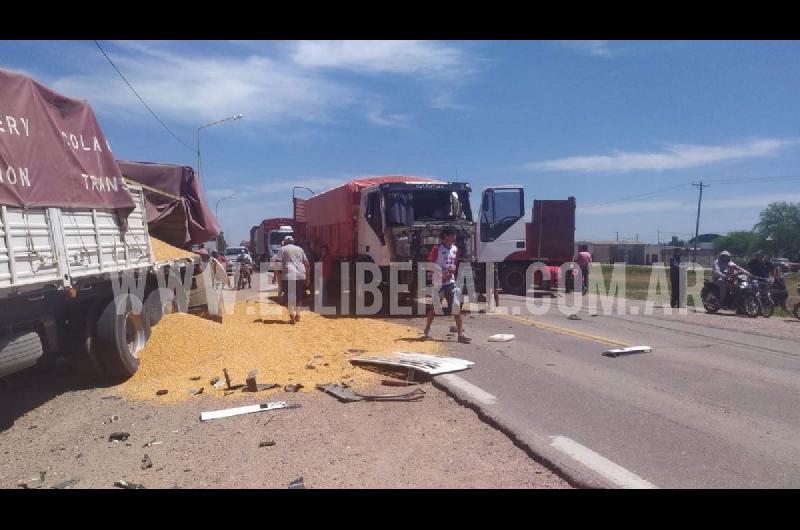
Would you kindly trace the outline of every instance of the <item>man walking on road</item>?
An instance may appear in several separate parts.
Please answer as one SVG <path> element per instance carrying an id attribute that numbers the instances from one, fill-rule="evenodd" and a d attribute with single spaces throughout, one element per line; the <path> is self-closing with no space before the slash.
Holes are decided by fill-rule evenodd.
<path id="1" fill-rule="evenodd" d="M 278 253 L 276 259 L 281 266 L 283 287 L 287 295 L 287 306 L 289 313 L 290 323 L 293 325 L 300 320 L 300 313 L 299 306 L 302 305 L 304 292 L 310 277 L 310 264 L 303 249 L 295 245 L 292 236 L 287 236 L 284 240 L 285 244 Z"/>
<path id="2" fill-rule="evenodd" d="M 472 340 L 463 334 L 463 322 L 460 314 L 461 298 L 461 290 L 456 287 L 455 276 L 458 250 L 455 244 L 456 234 L 452 228 L 447 227 L 442 230 L 442 242 L 432 248 L 427 257 L 427 261 L 438 265 L 440 271 L 434 273 L 433 287 L 440 286 L 438 290 L 434 295 L 447 300 L 448 306 L 454 316 L 458 334 L 458 342 L 468 344 Z M 427 310 L 427 319 L 424 336 L 427 340 L 432 338 L 430 329 L 435 315 L 434 303 Z"/>

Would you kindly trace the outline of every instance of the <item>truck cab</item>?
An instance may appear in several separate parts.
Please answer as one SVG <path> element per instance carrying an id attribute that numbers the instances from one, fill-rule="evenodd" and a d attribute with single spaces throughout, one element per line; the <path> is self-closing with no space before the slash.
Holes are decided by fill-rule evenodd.
<path id="1" fill-rule="evenodd" d="M 357 240 L 358 255 L 368 258 L 380 267 L 388 267 L 391 262 L 413 262 L 424 261 L 431 247 L 439 243 L 441 229 L 449 225 L 456 230 L 460 261 L 473 261 L 472 242 L 474 226 L 469 199 L 470 187 L 468 183 L 424 182 L 402 182 L 398 183 L 383 183 L 365 188 L 361 193 L 358 211 Z"/>
<path id="2" fill-rule="evenodd" d="M 268 261 L 272 262 L 276 254 L 280 251 L 284 238 L 288 236 L 294 237 L 294 231 L 292 227 L 287 225 L 288 226 L 281 226 L 268 232 L 266 239 L 268 243 Z"/>
<path id="3" fill-rule="evenodd" d="M 497 264 L 501 289 L 506 293 L 525 295 L 529 286 L 526 276 L 527 269 L 531 264 L 539 262 L 546 264 L 550 273 L 550 280 L 545 280 L 539 272 L 535 274 L 533 280 L 536 287 L 551 288 L 558 286 L 562 280 L 569 290 L 571 277 L 561 278 L 560 265 L 573 260 L 576 203 L 574 196 L 564 200 L 534 200 L 530 221 L 525 216 L 525 192 L 522 186 L 514 185 L 491 186 L 483 189 L 477 226 L 476 249 L 476 260 L 481 267 L 490 262 Z"/>

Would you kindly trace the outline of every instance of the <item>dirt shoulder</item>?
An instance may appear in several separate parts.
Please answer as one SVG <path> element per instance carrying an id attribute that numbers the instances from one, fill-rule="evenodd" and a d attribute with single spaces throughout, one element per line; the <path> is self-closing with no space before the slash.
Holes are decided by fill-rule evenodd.
<path id="1" fill-rule="evenodd" d="M 74 488 L 111 488 L 118 479 L 141 484 L 149 488 L 286 488 L 290 482 L 302 476 L 307 488 L 569 488 L 565 482 L 529 458 L 504 435 L 480 421 L 474 412 L 461 406 L 428 383 L 422 386 L 427 395 L 420 402 L 368 403 L 342 403 L 320 392 L 271 394 L 267 399 L 299 403 L 303 408 L 263 412 L 200 423 L 199 412 L 245 404 L 241 401 L 204 394 L 183 402 L 159 403 L 121 399 L 114 388 L 91 388 L 63 365 L 50 372 L 23 372 L 0 381 L 0 488 L 16 488 L 19 480 L 46 470 L 45 489 L 67 479 L 80 479 Z M 126 442 L 108 442 L 109 434 L 119 431 L 131 433 Z M 154 466 L 142 471 L 140 462 L 146 453 Z M 165 443 L 147 448 L 142 446 L 152 438 Z M 398 388 L 376 387 L 375 392 L 392 393 Z M 258 447 L 264 441 L 275 441 L 275 446 Z M 120 420 L 110 422 L 115 413 Z"/>

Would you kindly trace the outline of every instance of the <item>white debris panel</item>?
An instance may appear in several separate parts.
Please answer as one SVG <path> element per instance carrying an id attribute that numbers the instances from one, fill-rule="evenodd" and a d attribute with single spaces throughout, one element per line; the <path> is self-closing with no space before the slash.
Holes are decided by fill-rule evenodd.
<path id="1" fill-rule="evenodd" d="M 414 352 L 410 352 L 400 351 L 388 356 L 363 356 L 350 359 L 350 362 L 354 364 L 373 364 L 393 366 L 408 368 L 419 370 L 430 375 L 435 375 L 464 370 L 470 368 L 475 362 L 462 359 L 449 357 L 444 357 Z"/>

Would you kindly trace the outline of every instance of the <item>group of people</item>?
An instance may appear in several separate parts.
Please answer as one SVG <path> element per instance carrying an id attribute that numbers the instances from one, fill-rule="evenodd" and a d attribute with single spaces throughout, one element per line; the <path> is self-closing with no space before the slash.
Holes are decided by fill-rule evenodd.
<path id="1" fill-rule="evenodd" d="M 776 305 L 789 312 L 788 295 L 781 267 L 768 260 L 766 254 L 763 250 L 758 250 L 745 269 L 732 261 L 730 252 L 723 250 L 713 264 L 712 279 L 719 288 L 720 294 L 720 303 L 724 304 L 725 300 L 729 294 L 729 279 L 731 274 L 740 273 L 763 280 L 771 279 L 773 283 L 772 289 L 773 299 Z"/>
<path id="2" fill-rule="evenodd" d="M 290 323 L 294 325 L 301 320 L 300 309 L 306 289 L 311 287 L 311 263 L 303 248 L 295 244 L 293 236 L 288 236 L 283 240 L 281 248 L 272 261 L 273 282 L 279 284 L 279 294 L 285 297 Z M 441 243 L 433 246 L 427 256 L 427 261 L 439 265 L 439 277 L 434 279 L 434 284 L 438 286 L 438 292 L 434 295 L 446 300 L 455 320 L 458 333 L 458 342 L 467 344 L 472 340 L 464 334 L 462 317 L 460 313 L 461 301 L 461 293 L 455 282 L 455 276 L 458 259 L 455 230 L 446 226 L 441 232 Z M 332 281 L 334 262 L 327 245 L 321 245 L 316 260 L 322 263 L 322 288 L 323 304 L 328 305 L 334 285 Z M 431 327 L 435 314 L 434 305 L 430 305 L 426 315 L 426 325 L 423 335 L 424 339 L 432 339 Z"/>

